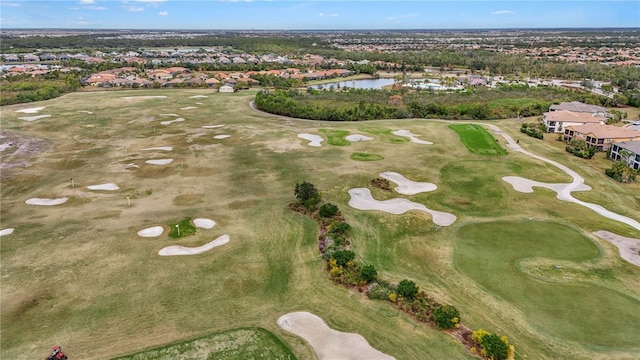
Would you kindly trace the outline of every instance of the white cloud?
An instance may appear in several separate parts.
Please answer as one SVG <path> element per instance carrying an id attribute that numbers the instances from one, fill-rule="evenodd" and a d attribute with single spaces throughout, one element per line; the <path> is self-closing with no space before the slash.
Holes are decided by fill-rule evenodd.
<path id="1" fill-rule="evenodd" d="M 70 7 L 69 10 L 78 10 L 81 8 L 77 7 Z"/>
<path id="2" fill-rule="evenodd" d="M 218 0 L 221 2 L 231 2 L 235 3 L 244 2 L 252 2 L 255 0 Z"/>
<path id="3" fill-rule="evenodd" d="M 23 4 L 18 3 L 6 2 L 2 2 L 1 4 L 2 6 L 13 7 L 19 7 Z"/>
<path id="4" fill-rule="evenodd" d="M 88 5 L 95 4 L 95 0 L 79 0 L 79 4 L 84 5 Z"/>
<path id="5" fill-rule="evenodd" d="M 504 15 L 515 14 L 515 12 L 510 10 L 497 10 L 499 11 L 494 11 L 490 13 L 493 15 Z"/>
<path id="6" fill-rule="evenodd" d="M 322 17 L 336 17 L 340 15 L 337 13 L 319 13 L 319 16 Z"/>
<path id="7" fill-rule="evenodd" d="M 124 8 L 130 12 L 139 12 L 144 11 L 144 9 L 143 7 L 135 6 L 128 6 Z"/>
<path id="8" fill-rule="evenodd" d="M 105 10 L 108 8 L 101 6 L 84 6 L 81 8 L 88 10 Z"/>
<path id="9" fill-rule="evenodd" d="M 167 16 L 168 14 L 168 12 L 166 11 L 161 11 L 163 12 L 159 12 L 158 15 L 161 16 Z"/>

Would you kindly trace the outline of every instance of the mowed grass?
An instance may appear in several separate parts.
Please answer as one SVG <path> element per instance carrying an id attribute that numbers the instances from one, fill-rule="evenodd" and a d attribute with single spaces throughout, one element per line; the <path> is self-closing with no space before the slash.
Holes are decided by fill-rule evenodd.
<path id="1" fill-rule="evenodd" d="M 507 153 L 492 136 L 481 126 L 474 124 L 461 124 L 459 125 L 450 125 L 449 127 L 455 131 L 460 137 L 461 142 L 466 146 L 469 151 L 477 154 L 492 155 L 506 155 Z"/>
<path id="2" fill-rule="evenodd" d="M 379 161 L 384 159 L 383 155 L 376 154 L 357 152 L 352 154 L 351 153 L 350 157 L 352 160 L 361 161 Z"/>
<path id="3" fill-rule="evenodd" d="M 546 221 L 557 220 L 588 232 L 603 229 L 638 238 L 640 233 L 583 207 L 558 200 L 553 192 L 537 190 L 531 194 L 519 193 L 500 179 L 511 174 L 548 182 L 569 182 L 568 177 L 556 168 L 518 153 L 497 157 L 470 153 L 447 123 L 418 120 L 394 120 L 371 123 L 338 123 L 295 121 L 253 111 L 248 107 L 255 93 L 218 94 L 203 90 L 163 89 L 72 94 L 47 102 L 2 108 L 0 123 L 4 132 L 46 139 L 51 147 L 18 160 L 30 162 L 30 166 L 2 169 L 2 228 L 13 227 L 16 231 L 0 240 L 2 344 L 0 358 L 31 359 L 46 356 L 52 345 L 60 344 L 72 358 L 107 359 L 239 328 L 264 328 L 282 340 L 300 360 L 315 358 L 307 342 L 277 327 L 278 316 L 293 311 L 309 311 L 323 318 L 334 329 L 362 334 L 372 346 L 399 359 L 472 359 L 453 337 L 401 314 L 388 302 L 373 301 L 330 282 L 317 249 L 317 226 L 312 220 L 288 209 L 295 183 L 309 180 L 319 188 L 325 201 L 336 204 L 353 228 L 352 247 L 360 262 L 374 264 L 382 276 L 393 282 L 408 277 L 440 301 L 459 307 L 463 323 L 505 334 L 516 344 L 519 358 L 541 359 L 578 358 L 582 359 L 637 358 L 640 351 L 622 347 L 614 351 L 550 335 L 522 316 L 522 311 L 464 274 L 453 262 L 456 233 L 462 226 L 478 222 L 513 221 L 529 218 Z M 429 215 L 412 211 L 399 216 L 350 208 L 348 189 L 365 186 L 382 171 L 396 171 L 413 180 L 437 183 L 437 191 L 405 197 L 435 210 L 453 212 L 459 219 L 450 227 L 435 228 Z M 521 137 L 520 146 L 560 162 L 580 172 L 594 190 L 583 193 L 629 216 L 640 217 L 635 201 L 640 188 L 609 182 L 594 162 L 579 162 L 552 143 Z M 614 247 L 600 242 L 602 255 L 573 269 L 593 285 L 640 297 L 640 271 L 619 258 Z M 166 236 L 142 238 L 135 234 L 144 228 L 188 218 L 206 217 L 216 221 L 214 229 L 200 229 L 192 236 L 179 240 L 182 246 L 196 246 L 228 233 L 230 243 L 197 256 L 159 257 L 157 251 L 176 242 Z M 297 135 L 329 128 L 354 133 L 369 129 L 376 140 L 353 143 L 350 147 L 326 146 L 315 148 L 301 145 Z M 29 123 L 18 120 L 17 108 L 47 106 L 42 112 L 53 117 Z M 27 206 L 25 199 L 44 196 L 53 197 L 70 196 L 68 204 L 52 207 Z M 428 147 L 391 134 L 401 128 L 439 140 Z M 85 185 L 114 182 L 123 190 L 114 193 L 88 191 Z M 353 152 L 384 155 L 384 160 L 355 162 L 349 158 Z M 512 121 L 492 122 L 516 138 L 518 124 Z M 186 121 L 163 126 L 164 113 L 177 113 Z M 165 166 L 147 165 L 145 159 L 174 158 L 174 162 Z M 405 196 L 373 189 L 376 200 Z M 140 149 L 158 146 L 174 146 L 171 152 L 153 152 Z M 528 262 L 522 272 L 537 274 L 537 263 Z M 215 134 L 233 134 L 229 139 L 209 141 Z M 595 333 L 610 333 L 609 327 L 597 327 Z M 143 95 L 167 96 L 161 99 L 139 98 Z M 225 125 L 215 129 L 202 129 L 203 125 Z M 77 186 L 71 189 L 69 178 L 75 179 Z M 94 111 L 91 116 L 77 111 Z M 56 163 L 71 158 L 73 163 Z M 141 168 L 124 168 L 132 163 Z M 201 94 L 208 98 L 190 99 Z"/>
<path id="4" fill-rule="evenodd" d="M 330 145 L 339 146 L 347 146 L 351 144 L 345 137 L 349 134 L 349 131 L 344 130 L 326 129 L 317 130 L 326 136 Z"/>
<path id="5" fill-rule="evenodd" d="M 152 360 L 185 358 L 197 360 L 224 359 L 233 359 L 296 360 L 295 356 L 284 343 L 270 332 L 262 328 L 246 328 L 244 329 L 235 329 L 169 345 L 143 351 L 129 356 L 119 357 L 113 360 Z"/>
<path id="6" fill-rule="evenodd" d="M 177 238 L 190 236 L 196 234 L 196 228 L 191 222 L 191 218 L 187 217 L 180 221 L 169 222 L 168 224 L 170 231 L 168 235 L 171 238 Z"/>
<path id="7" fill-rule="evenodd" d="M 591 285 L 565 277 L 557 281 L 543 281 L 531 277 L 519 270 L 519 264 L 528 259 L 544 258 L 559 262 L 558 269 L 596 260 L 599 255 L 599 249 L 593 242 L 574 229 L 557 223 L 524 220 L 512 222 L 496 222 L 468 225 L 461 228 L 457 235 L 454 257 L 455 265 L 476 282 L 496 295 L 505 299 L 525 314 L 529 322 L 539 329 L 558 337 L 579 343 L 612 348 L 637 348 L 640 331 L 640 300 L 630 295 L 604 287 Z M 605 332 L 592 330 L 597 328 L 609 329 Z"/>

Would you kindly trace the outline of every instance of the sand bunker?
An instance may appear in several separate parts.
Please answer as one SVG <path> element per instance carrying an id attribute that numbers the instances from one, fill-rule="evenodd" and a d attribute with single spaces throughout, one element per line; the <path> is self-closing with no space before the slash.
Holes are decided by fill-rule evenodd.
<path id="1" fill-rule="evenodd" d="M 93 112 L 84 110 L 80 110 L 77 112 L 88 114 L 93 114 Z"/>
<path id="2" fill-rule="evenodd" d="M 161 235 L 165 229 L 161 226 L 153 226 L 155 227 L 151 227 L 140 230 L 137 234 L 142 237 L 157 237 Z"/>
<path id="3" fill-rule="evenodd" d="M 166 113 L 164 114 L 160 114 L 160 116 L 170 116 L 177 117 L 180 115 L 176 114 L 170 113 Z"/>
<path id="4" fill-rule="evenodd" d="M 103 184 L 86 186 L 90 190 L 105 190 L 110 191 L 119 190 L 120 188 L 114 183 L 105 183 Z"/>
<path id="5" fill-rule="evenodd" d="M 416 203 L 404 198 L 399 198 L 380 201 L 373 198 L 369 189 L 365 188 L 355 188 L 348 191 L 351 197 L 349 204 L 352 207 L 361 210 L 377 210 L 386 212 L 392 214 L 402 214 L 410 210 L 419 210 L 431 214 L 434 224 L 441 226 L 448 226 L 454 223 L 456 219 L 455 215 L 449 213 L 436 211 L 427 208 L 422 204 Z"/>
<path id="6" fill-rule="evenodd" d="M 167 165 L 174 161 L 172 160 L 174 159 L 152 159 L 154 160 L 149 160 L 145 161 L 145 163 L 155 165 Z"/>
<path id="7" fill-rule="evenodd" d="M 630 263 L 640 267 L 640 239 L 624 237 L 608 231 L 601 230 L 593 233 L 595 235 L 604 240 L 609 242 L 617 247 L 619 251 L 620 257 Z"/>
<path id="8" fill-rule="evenodd" d="M 14 232 L 14 228 L 8 228 L 0 230 L 0 236 L 3 236 L 12 234 Z"/>
<path id="9" fill-rule="evenodd" d="M 356 142 L 372 140 L 375 138 L 359 134 L 353 134 L 345 137 L 345 139 L 351 142 Z"/>
<path id="10" fill-rule="evenodd" d="M 417 137 L 421 135 L 414 134 L 407 130 L 398 130 L 393 132 L 393 134 L 409 138 L 412 142 L 420 144 L 434 144 L 431 142 L 422 140 L 417 138 Z"/>
<path id="11" fill-rule="evenodd" d="M 197 228 L 210 229 L 214 227 L 216 223 L 213 220 L 205 218 L 197 218 L 192 221 Z"/>
<path id="12" fill-rule="evenodd" d="M 190 96 L 190 98 L 208 98 L 208 96 L 202 95 L 193 95 L 195 96 Z"/>
<path id="13" fill-rule="evenodd" d="M 202 105 L 205 103 L 200 102 L 196 102 L 197 105 Z"/>
<path id="14" fill-rule="evenodd" d="M 198 108 L 193 106 L 187 106 L 189 107 L 185 107 L 181 108 L 181 110 L 185 110 L 196 109 Z"/>
<path id="15" fill-rule="evenodd" d="M 399 185 L 394 190 L 401 194 L 408 195 L 414 195 L 423 192 L 428 192 L 433 191 L 437 189 L 436 185 L 432 183 L 422 182 L 416 182 L 408 179 L 402 175 L 398 173 L 392 172 L 385 172 L 378 174 L 383 178 L 384 178 Z"/>
<path id="16" fill-rule="evenodd" d="M 223 139 L 231 137 L 231 135 L 227 135 L 223 134 L 224 135 L 217 135 L 213 137 L 216 139 Z"/>
<path id="17" fill-rule="evenodd" d="M 230 239 L 228 235 L 225 234 L 210 242 L 201 246 L 192 248 L 188 247 L 178 246 L 169 246 L 164 248 L 159 251 L 159 255 L 164 256 L 187 255 L 194 255 L 202 253 L 210 250 L 214 248 L 228 243 Z"/>
<path id="18" fill-rule="evenodd" d="M 138 99 L 143 99 L 141 100 L 148 99 L 158 99 L 167 98 L 167 96 L 131 96 L 127 97 L 122 97 L 127 100 Z"/>
<path id="19" fill-rule="evenodd" d="M 182 122 L 186 120 L 183 118 L 178 118 L 173 120 L 167 121 L 161 121 L 160 124 L 163 125 L 168 125 L 175 122 Z"/>
<path id="20" fill-rule="evenodd" d="M 220 124 L 222 125 L 207 125 L 201 127 L 207 129 L 219 128 L 224 126 L 224 124 Z"/>
<path id="21" fill-rule="evenodd" d="M 34 114 L 44 109 L 46 107 L 35 107 L 31 108 L 28 108 L 17 110 L 14 112 L 23 113 Z"/>
<path id="22" fill-rule="evenodd" d="M 44 115 L 40 115 L 25 117 L 19 117 L 18 119 L 31 122 L 32 121 L 39 120 L 39 119 L 51 117 L 51 115 L 47 114 L 42 114 Z"/>
<path id="23" fill-rule="evenodd" d="M 132 163 L 125 165 L 124 169 L 133 168 L 139 168 L 139 165 Z"/>
<path id="24" fill-rule="evenodd" d="M 65 203 L 68 199 L 67 197 L 63 197 L 63 198 L 52 199 L 44 198 L 31 198 L 25 201 L 26 204 L 33 205 L 50 206 L 57 205 Z"/>
<path id="25" fill-rule="evenodd" d="M 140 150 L 147 151 L 152 151 L 156 150 L 167 151 L 172 151 L 173 149 L 173 147 L 169 146 L 158 146 L 160 147 L 156 147 L 144 148 Z"/>
<path id="26" fill-rule="evenodd" d="M 323 140 L 322 136 L 312 134 L 302 133 L 303 134 L 298 134 L 298 137 L 310 141 L 309 146 L 318 147 L 320 147 Z"/>
<path id="27" fill-rule="evenodd" d="M 342 332 L 332 329 L 319 317 L 308 312 L 294 312 L 281 316 L 277 321 L 278 325 L 283 329 L 305 339 L 313 348 L 319 360 L 395 360 L 395 358 L 379 351 L 370 346 L 366 339 L 359 334 Z"/>

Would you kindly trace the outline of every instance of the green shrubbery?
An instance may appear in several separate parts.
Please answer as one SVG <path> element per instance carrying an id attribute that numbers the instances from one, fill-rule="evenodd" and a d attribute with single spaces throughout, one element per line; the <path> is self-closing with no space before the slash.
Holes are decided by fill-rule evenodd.
<path id="1" fill-rule="evenodd" d="M 525 133 L 529 136 L 539 139 L 543 139 L 544 137 L 543 132 L 540 128 L 536 128 L 535 124 L 523 123 L 520 129 L 521 133 Z"/>
<path id="2" fill-rule="evenodd" d="M 590 159 L 594 156 L 596 152 L 596 148 L 594 146 L 590 146 L 583 140 L 577 139 L 573 139 L 565 149 L 566 151 L 573 154 L 575 156 L 580 157 L 586 159 Z"/>
<path id="3" fill-rule="evenodd" d="M 436 308 L 433 314 L 434 321 L 438 327 L 445 329 L 450 329 L 456 327 L 459 323 L 460 315 L 458 310 L 454 306 L 445 304 L 440 306 Z"/>
<path id="4" fill-rule="evenodd" d="M 482 329 L 473 332 L 472 339 L 480 348 L 480 355 L 486 358 L 497 360 L 513 359 L 514 355 L 514 350 L 512 345 L 509 345 L 507 338 L 505 336 L 501 337 L 495 334 L 486 331 Z"/>

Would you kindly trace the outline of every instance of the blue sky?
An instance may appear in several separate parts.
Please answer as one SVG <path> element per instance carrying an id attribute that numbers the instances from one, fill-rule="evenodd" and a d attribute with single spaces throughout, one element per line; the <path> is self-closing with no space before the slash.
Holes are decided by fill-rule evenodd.
<path id="1" fill-rule="evenodd" d="M 5 28 L 152 29 L 277 29 L 292 30 L 301 29 L 318 30 L 341 29 L 470 29 L 493 28 L 622 27 L 640 27 L 640 1 L 543 1 L 431 1 L 425 0 L 403 1 L 373 1 L 353 0 L 349 1 L 255 0 L 90 0 L 60 1 L 0 0 L 0 27 Z"/>

